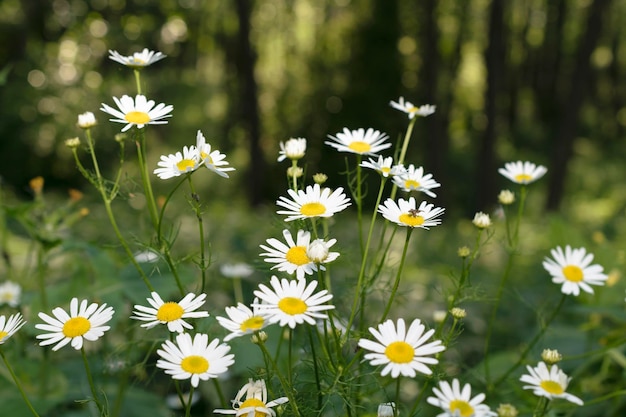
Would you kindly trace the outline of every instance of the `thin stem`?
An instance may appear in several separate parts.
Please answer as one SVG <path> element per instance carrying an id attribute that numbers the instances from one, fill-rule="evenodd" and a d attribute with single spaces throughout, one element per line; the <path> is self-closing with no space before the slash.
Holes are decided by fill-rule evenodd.
<path id="1" fill-rule="evenodd" d="M 293 391 L 292 386 L 284 377 L 279 370 L 277 364 L 268 351 L 264 343 L 260 341 L 258 345 L 262 351 L 266 360 L 270 363 L 276 374 L 287 397 L 288 397 L 290 406 L 297 417 L 302 417 L 298 408 L 296 399 L 293 395 Z"/>
<path id="2" fill-rule="evenodd" d="M 137 90 L 137 94 L 142 94 L 141 84 L 140 77 L 140 70 L 138 69 L 134 69 L 134 73 L 136 86 Z"/>
<path id="3" fill-rule="evenodd" d="M 35 417 L 39 417 L 39 414 L 38 414 L 29 400 L 20 382 L 12 368 L 9 363 L 2 349 L 0 349 L 0 354 L 9 372 L 25 403 L 28 408 Z"/>
<path id="4" fill-rule="evenodd" d="M 317 410 L 321 412 L 322 404 L 322 395 L 320 378 L 316 353 L 314 340 L 310 326 L 307 326 L 307 328 L 310 344 L 312 356 L 317 395 Z"/>
<path id="5" fill-rule="evenodd" d="M 158 213 L 149 175 L 147 164 L 147 157 L 145 141 L 145 133 L 144 129 L 136 129 L 138 130 L 134 133 L 140 137 L 136 141 L 138 160 L 143 187 L 148 208 L 152 224 L 155 231 L 158 231 Z"/>
<path id="6" fill-rule="evenodd" d="M 193 403 L 194 386 L 192 385 L 190 389 L 189 394 L 187 400 L 185 404 L 185 417 L 189 417 L 190 416 L 192 401 Z"/>
<path id="7" fill-rule="evenodd" d="M 359 236 L 360 252 L 363 257 L 364 255 L 364 244 L 363 239 L 362 222 L 363 194 L 362 186 L 363 188 L 362 179 L 362 169 L 361 165 L 362 157 L 359 153 L 357 156 L 357 168 L 356 166 L 357 174 L 357 187 L 356 194 L 357 216 L 358 232 Z"/>
<path id="8" fill-rule="evenodd" d="M 196 193 L 192 181 L 191 174 L 188 174 L 187 177 L 190 189 L 193 202 L 194 209 L 198 223 L 199 234 L 200 248 L 200 259 L 201 281 L 201 288 L 200 292 L 204 294 L 206 279 L 206 270 L 207 268 L 205 254 L 205 246 L 204 231 L 203 220 L 200 206 L 199 197 Z"/>
<path id="9" fill-rule="evenodd" d="M 411 137 L 413 128 L 418 117 L 413 117 L 415 118 L 411 119 L 404 137 L 402 146 L 400 154 L 397 161 L 397 165 L 403 165 L 406 154 Z M 395 199 L 397 191 L 397 186 L 394 182 L 390 196 L 391 199 Z"/>
<path id="10" fill-rule="evenodd" d="M 542 417 L 545 415 L 549 405 L 550 401 L 549 399 L 544 397 L 540 397 L 537 405 L 533 413 L 533 417 Z"/>
<path id="11" fill-rule="evenodd" d="M 105 415 L 105 411 L 102 405 L 99 400 L 96 388 L 94 384 L 86 354 L 83 346 L 81 349 L 81 354 L 85 368 L 86 373 L 88 381 L 90 387 L 94 402 L 95 402 L 101 416 Z"/>
<path id="12" fill-rule="evenodd" d="M 217 378 L 213 378 L 212 380 L 215 388 L 217 392 L 222 407 L 226 408 L 228 405 L 224 395 L 220 384 L 218 379 Z"/>
<path id="13" fill-rule="evenodd" d="M 406 258 L 410 238 L 413 228 L 411 227 L 407 227 L 407 232 L 400 263 L 388 302 L 382 317 L 380 321 L 383 322 L 386 318 L 393 304 L 394 299 L 398 288 L 402 273 L 403 268 Z"/>

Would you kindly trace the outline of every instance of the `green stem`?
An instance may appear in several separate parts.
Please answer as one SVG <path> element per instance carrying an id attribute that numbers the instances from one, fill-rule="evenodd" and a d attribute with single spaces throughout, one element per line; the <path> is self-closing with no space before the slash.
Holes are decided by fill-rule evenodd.
<path id="1" fill-rule="evenodd" d="M 165 199 L 161 208 L 159 215 L 157 231 L 157 242 L 160 248 L 162 242 L 162 227 L 165 210 L 172 197 L 175 192 L 187 179 L 183 177 L 171 190 Z"/>
<path id="2" fill-rule="evenodd" d="M 220 400 L 221 407 L 227 408 L 228 404 L 222 390 L 222 389 L 218 379 L 213 377 L 212 381 L 217 393 Z"/>
<path id="3" fill-rule="evenodd" d="M 389 299 L 380 322 L 384 322 L 393 304 L 394 299 L 398 289 L 402 273 L 403 268 L 406 258 L 410 238 L 413 228 L 411 227 L 407 227 L 407 232 L 400 263 Z"/>
<path id="4" fill-rule="evenodd" d="M 298 190 L 297 180 L 297 176 L 295 175 L 291 175 L 292 181 L 292 188 L 294 192 L 297 192 Z M 295 174 L 298 164 L 297 160 L 292 160 L 292 174 Z"/>
<path id="5" fill-rule="evenodd" d="M 192 401 L 193 403 L 194 386 L 192 385 L 190 389 L 190 391 L 187 400 L 185 404 L 185 417 L 190 417 L 191 409 Z"/>
<path id="6" fill-rule="evenodd" d="M 145 141 L 145 133 L 144 129 L 136 129 L 138 130 L 134 133 L 140 137 L 136 141 L 137 151 L 141 177 L 146 200 L 152 224 L 155 231 L 158 231 L 158 213 L 149 175 L 147 164 L 147 157 Z"/>
<path id="7" fill-rule="evenodd" d="M 321 412 L 322 406 L 322 392 L 318 364 L 314 341 L 312 333 L 310 326 L 307 326 L 307 328 L 310 344 L 311 349 L 315 380 L 316 384 L 317 398 L 317 408 L 318 412 Z"/>
<path id="8" fill-rule="evenodd" d="M 39 417 L 39 414 L 38 414 L 29 400 L 20 382 L 12 368 L 9 363 L 2 349 L 0 349 L 0 354 L 9 372 L 25 403 L 28 408 L 35 417 Z"/>
<path id="9" fill-rule="evenodd" d="M 200 259 L 201 281 L 201 288 L 200 292 L 204 293 L 205 289 L 206 277 L 206 268 L 207 270 L 205 251 L 205 246 L 204 231 L 203 220 L 200 206 L 199 197 L 196 193 L 192 181 L 191 174 L 188 174 L 187 177 L 189 184 L 190 189 L 193 202 L 194 211 L 198 222 L 199 235 L 200 247 Z"/>
<path id="10" fill-rule="evenodd" d="M 97 391 L 95 386 L 93 380 L 86 354 L 83 346 L 81 349 L 81 354 L 83 361 L 88 381 L 93 398 L 94 402 L 95 402 L 101 416 L 106 415 L 105 411 L 98 397 Z"/>
<path id="11" fill-rule="evenodd" d="M 362 174 L 362 169 L 361 165 L 362 157 L 359 153 L 357 156 L 357 168 L 356 166 L 357 174 L 357 188 L 356 192 L 357 218 L 358 230 L 360 249 L 361 256 L 365 257 L 364 253 L 365 249 L 364 248 L 362 224 L 363 193 Z"/>
<path id="12" fill-rule="evenodd" d="M 537 405 L 533 413 L 533 417 L 542 417 L 545 415 L 549 405 L 550 401 L 550 400 L 544 397 L 540 397 Z"/>
<path id="13" fill-rule="evenodd" d="M 284 377 L 279 370 L 277 365 L 275 361 L 267 350 L 265 344 L 261 341 L 259 341 L 258 345 L 262 351 L 265 358 L 271 365 L 274 370 L 276 375 L 278 378 L 285 393 L 289 400 L 289 404 L 293 411 L 295 416 L 301 417 L 300 411 L 299 411 L 296 399 L 293 394 L 293 390 L 292 386 Z"/>
<path id="14" fill-rule="evenodd" d="M 137 94 L 142 94 L 141 84 L 140 79 L 140 70 L 138 69 L 134 69 L 134 73 L 136 86 L 137 90 Z"/>
<path id="15" fill-rule="evenodd" d="M 404 137 L 402 146 L 400 154 L 397 160 L 397 165 L 403 165 L 406 154 L 411 137 L 413 128 L 418 117 L 413 117 L 415 118 L 411 119 Z M 397 191 L 397 186 L 394 182 L 390 196 L 391 199 L 395 199 Z"/>

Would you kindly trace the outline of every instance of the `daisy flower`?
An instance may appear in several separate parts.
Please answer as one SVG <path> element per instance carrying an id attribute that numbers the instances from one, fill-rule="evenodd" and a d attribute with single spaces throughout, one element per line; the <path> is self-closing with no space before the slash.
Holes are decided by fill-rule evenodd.
<path id="1" fill-rule="evenodd" d="M 426 364 L 433 365 L 438 363 L 438 359 L 427 357 L 445 350 L 440 339 L 429 343 L 425 342 L 435 333 L 434 328 L 425 332 L 425 327 L 419 319 L 414 319 L 407 331 L 405 321 L 401 318 L 395 323 L 390 319 L 378 325 L 377 329 L 370 327 L 369 331 L 375 337 L 377 341 L 361 338 L 358 343 L 358 347 L 372 352 L 364 355 L 364 359 L 370 361 L 371 366 L 385 365 L 380 376 L 391 374 L 391 378 L 396 378 L 400 375 L 411 377 L 415 377 L 417 372 L 428 375 L 433 373 Z"/>
<path id="2" fill-rule="evenodd" d="M 236 307 L 226 307 L 225 311 L 229 318 L 218 316 L 216 318 L 220 325 L 232 333 L 223 338 L 226 342 L 234 338 L 253 333 L 262 329 L 268 325 L 266 318 L 267 314 L 259 307 L 254 305 L 252 309 L 239 302 Z M 258 299 L 254 298 L 253 305 L 258 304 Z"/>
<path id="3" fill-rule="evenodd" d="M 284 160 L 288 158 L 293 161 L 294 160 L 298 160 L 304 157 L 306 150 L 307 142 L 305 138 L 291 138 L 284 143 L 282 141 L 279 143 L 280 149 L 279 153 L 278 162 L 282 162 Z"/>
<path id="4" fill-rule="evenodd" d="M 265 252 L 259 255 L 264 257 L 265 262 L 277 264 L 270 269 L 277 269 L 282 272 L 286 272 L 289 274 L 296 274 L 297 278 L 301 279 L 308 275 L 312 275 L 318 270 L 316 264 L 307 255 L 307 249 L 309 245 L 311 236 L 310 232 L 298 229 L 296 241 L 295 242 L 289 230 L 285 229 L 283 232 L 283 236 L 287 244 L 284 243 L 274 238 L 266 239 L 267 245 L 259 245 Z M 325 268 L 321 267 L 322 271 Z"/>
<path id="5" fill-rule="evenodd" d="M 124 56 L 114 50 L 109 50 L 109 58 L 114 61 L 126 66 L 136 69 L 140 69 L 150 65 L 166 57 L 167 56 L 159 52 L 155 51 L 151 51 L 146 48 L 144 48 L 142 52 L 136 52 L 131 56 Z"/>
<path id="6" fill-rule="evenodd" d="M 424 170 L 422 166 L 417 168 L 412 164 L 394 177 L 393 178 L 393 182 L 399 187 L 406 192 L 415 191 L 419 191 L 424 193 L 431 197 L 436 197 L 436 194 L 430 191 L 431 189 L 440 187 L 440 184 L 435 181 L 432 174 L 428 174 L 424 175 Z"/>
<path id="7" fill-rule="evenodd" d="M 312 281 L 308 285 L 304 279 L 295 280 L 279 279 L 273 275 L 270 282 L 272 288 L 259 284 L 259 289 L 254 291 L 255 296 L 261 299 L 262 303 L 254 303 L 252 307 L 259 307 L 268 314 L 268 318 L 271 323 L 278 323 L 282 328 L 286 325 L 293 329 L 296 325 L 305 322 L 314 325 L 316 319 L 326 319 L 327 315 L 322 311 L 334 309 L 333 305 L 323 304 L 334 297 L 325 289 L 314 294 L 318 281 Z"/>
<path id="8" fill-rule="evenodd" d="M 395 109 L 399 110 L 407 114 L 410 120 L 417 116 L 426 116 L 430 115 L 434 113 L 436 107 L 433 105 L 422 105 L 418 107 L 408 101 L 405 101 L 403 97 L 399 97 L 398 102 L 390 101 L 390 105 Z"/>
<path id="9" fill-rule="evenodd" d="M 392 146 L 392 144 L 387 142 L 388 136 L 380 131 L 369 128 L 366 131 L 362 128 L 351 130 L 344 128 L 342 132 L 335 134 L 337 136 L 327 135 L 333 141 L 325 141 L 325 144 L 329 145 L 341 152 L 349 152 L 364 155 L 374 155 L 383 150 Z"/>
<path id="10" fill-rule="evenodd" d="M 4 315 L 0 316 L 0 345 L 4 343 L 14 334 L 26 323 L 23 319 L 21 313 L 17 313 L 12 315 L 7 319 Z"/>
<path id="11" fill-rule="evenodd" d="M 336 243 L 336 239 L 331 239 L 327 241 L 319 238 L 312 241 L 308 246 L 306 252 L 306 256 L 313 262 L 317 264 L 328 263 L 333 261 L 338 258 L 339 254 L 338 252 L 330 252 L 330 248 Z M 323 271 L 324 268 L 320 266 Z"/>
<path id="12" fill-rule="evenodd" d="M 268 416 L 275 417 L 277 413 L 270 408 L 289 402 L 287 397 L 281 397 L 272 401 L 267 402 L 267 388 L 264 380 L 255 380 L 249 379 L 249 382 L 240 389 L 232 403 L 234 409 L 219 409 L 213 410 L 214 413 L 225 414 L 233 414 L 237 416 L 258 417 Z M 245 400 L 242 400 L 245 394 Z"/>
<path id="13" fill-rule="evenodd" d="M 289 221 L 314 217 L 330 217 L 348 207 L 351 203 L 343 192 L 343 188 L 339 187 L 331 193 L 331 188 L 321 188 L 319 184 L 315 184 L 307 186 L 305 191 L 301 190 L 295 191 L 290 189 L 287 191 L 291 198 L 291 200 L 283 196 L 279 197 L 276 204 L 287 209 L 277 211 L 278 214 L 284 214 L 289 216 L 284 221 Z"/>
<path id="14" fill-rule="evenodd" d="M 91 112 L 86 112 L 78 115 L 78 119 L 77 126 L 83 129 L 88 129 L 97 125 L 96 118 L 95 120 L 95 115 Z"/>
<path id="15" fill-rule="evenodd" d="M 165 341 L 157 352 L 161 359 L 157 360 L 156 366 L 162 369 L 175 380 L 191 379 L 191 385 L 196 388 L 201 380 L 205 381 L 211 378 L 216 378 L 227 371 L 229 366 L 234 363 L 234 354 L 228 354 L 231 347 L 214 338 L 209 344 L 209 338 L 207 334 L 197 334 L 192 338 L 189 333 L 181 333 L 176 336 L 176 343 L 169 340 Z"/>
<path id="16" fill-rule="evenodd" d="M 207 311 L 195 311 L 205 303 L 206 294 L 201 294 L 197 296 L 192 293 L 187 294 L 181 301 L 177 302 L 171 301 L 165 303 L 156 292 L 152 292 L 151 297 L 147 298 L 148 303 L 153 307 L 147 307 L 140 305 L 135 305 L 132 319 L 148 322 L 140 327 L 151 328 L 159 324 L 167 324 L 169 332 L 176 332 L 181 333 L 188 329 L 194 328 L 184 320 L 186 318 L 201 318 L 210 316 Z"/>
<path id="17" fill-rule="evenodd" d="M 119 110 L 102 103 L 101 111 L 117 117 L 109 121 L 121 123 L 126 123 L 126 127 L 122 128 L 122 133 L 128 130 L 134 125 L 141 129 L 148 124 L 167 124 L 164 118 L 171 117 L 171 112 L 174 106 L 161 103 L 155 106 L 154 100 L 149 100 L 143 95 L 136 95 L 135 99 L 125 94 L 121 99 L 114 97 L 113 98 Z"/>
<path id="18" fill-rule="evenodd" d="M 162 155 L 159 162 L 157 164 L 158 168 L 153 171 L 160 179 L 167 179 L 177 177 L 183 174 L 195 171 L 202 163 L 197 149 L 193 146 L 188 147 L 184 145 L 182 154 L 180 151 L 175 154 L 166 155 Z"/>
<path id="19" fill-rule="evenodd" d="M 34 327 L 49 333 L 40 334 L 35 337 L 41 340 L 40 347 L 57 343 L 51 350 L 55 351 L 70 343 L 74 349 L 79 350 L 83 347 L 83 340 L 94 341 L 101 337 L 111 327 L 103 325 L 111 320 L 114 313 L 114 309 L 104 303 L 100 305 L 94 303 L 88 304 L 88 300 L 83 300 L 79 303 L 77 298 L 72 298 L 70 305 L 70 314 L 59 307 L 52 310 L 53 317 L 41 312 L 38 315 L 46 324 L 38 324 Z"/>
<path id="20" fill-rule="evenodd" d="M 397 175 L 403 171 L 403 167 L 400 165 L 393 165 L 393 158 L 391 157 L 384 158 L 381 156 L 379 156 L 377 161 L 371 158 L 367 161 L 363 161 L 360 165 L 363 167 L 372 169 L 380 173 L 384 178 Z"/>
<path id="21" fill-rule="evenodd" d="M 505 167 L 498 169 L 498 172 L 513 182 L 520 184 L 529 184 L 539 179 L 547 172 L 547 168 L 540 165 L 538 166 L 533 163 L 526 161 L 527 162 L 518 161 L 516 162 L 511 162 L 505 163 Z"/>
<path id="22" fill-rule="evenodd" d="M 539 362 L 537 367 L 533 367 L 527 366 L 528 374 L 522 375 L 520 381 L 529 384 L 522 387 L 524 389 L 529 389 L 533 390 L 534 395 L 545 397 L 552 400 L 558 397 L 579 405 L 583 405 L 583 401 L 579 398 L 566 392 L 568 384 L 571 379 L 556 365 L 547 366 L 544 362 Z"/>
<path id="23" fill-rule="evenodd" d="M 590 285 L 603 285 L 608 278 L 603 272 L 603 267 L 599 265 L 590 265 L 594 257 L 592 254 L 586 252 L 585 248 L 572 249 L 569 245 L 565 247 L 565 251 L 560 247 L 551 250 L 553 259 L 545 258 L 543 265 L 552 277 L 552 282 L 556 284 L 562 284 L 561 291 L 565 294 L 571 294 L 578 296 L 581 289 L 586 292 L 592 294 L 594 291 Z"/>
<path id="24" fill-rule="evenodd" d="M 490 410 L 488 406 L 482 403 L 485 398 L 485 394 L 481 393 L 471 398 L 471 385 L 465 384 L 461 390 L 459 380 L 454 378 L 451 385 L 446 381 L 439 381 L 439 388 L 433 388 L 434 397 L 428 397 L 427 402 L 436 407 L 440 407 L 444 412 L 436 417 L 494 417 L 498 414 Z"/>
<path id="25" fill-rule="evenodd" d="M 205 138 L 201 131 L 198 129 L 196 141 L 196 147 L 198 150 L 200 159 L 201 159 L 206 167 L 210 170 L 227 179 L 229 176 L 226 172 L 235 170 L 235 168 L 227 166 L 230 164 L 225 159 L 227 155 L 220 153 L 220 150 L 212 150 L 211 145 L 207 143 Z"/>
<path id="26" fill-rule="evenodd" d="M 11 307 L 16 307 L 19 305 L 21 296 L 21 286 L 14 282 L 10 281 L 6 281 L 0 285 L 0 305 L 5 303 Z"/>
<path id="27" fill-rule="evenodd" d="M 389 197 L 383 204 L 379 205 L 378 210 L 387 220 L 394 222 L 400 226 L 417 227 L 426 229 L 441 224 L 441 219 L 437 218 L 446 210 L 443 208 L 437 207 L 424 201 L 420 203 L 420 207 L 416 208 L 416 200 L 410 196 L 409 200 L 399 199 L 397 203 Z"/>

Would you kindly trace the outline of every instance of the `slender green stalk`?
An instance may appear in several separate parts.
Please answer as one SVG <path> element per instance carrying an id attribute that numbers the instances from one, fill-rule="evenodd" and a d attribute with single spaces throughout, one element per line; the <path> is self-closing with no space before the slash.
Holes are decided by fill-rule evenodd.
<path id="1" fill-rule="evenodd" d="M 292 178 L 292 188 L 294 192 L 297 192 L 298 190 L 297 177 L 295 174 L 297 167 L 298 169 L 298 164 L 297 160 L 292 160 L 292 171 L 293 171 L 291 176 Z"/>
<path id="2" fill-rule="evenodd" d="M 204 232 L 204 228 L 202 214 L 199 199 L 195 191 L 190 172 L 187 176 L 193 202 L 193 206 L 197 221 L 198 221 L 199 236 L 200 250 L 200 259 L 201 281 L 201 288 L 200 292 L 204 293 L 205 289 L 206 279 L 206 271 L 207 267 L 206 262 L 205 245 Z"/>
<path id="3" fill-rule="evenodd" d="M 137 91 L 137 94 L 142 94 L 141 82 L 140 77 L 140 70 L 138 69 L 134 69 L 134 74 Z"/>
<path id="4" fill-rule="evenodd" d="M 220 384 L 218 379 L 213 377 L 212 381 L 217 393 L 220 400 L 221 407 L 227 408 L 228 404 L 223 393 L 223 391 Z"/>
<path id="5" fill-rule="evenodd" d="M 311 349 L 312 359 L 314 370 L 315 381 L 316 385 L 317 401 L 317 410 L 321 412 L 322 404 L 322 393 L 318 363 L 318 359 L 316 354 L 315 345 L 312 333 L 310 326 L 307 326 L 307 330 Z"/>
<path id="6" fill-rule="evenodd" d="M 152 224 L 155 231 L 158 231 L 158 212 L 152 188 L 147 165 L 147 159 L 145 133 L 144 129 L 136 129 L 135 135 L 140 137 L 136 141 L 138 160 L 142 182 L 142 184 Z"/>
<path id="7" fill-rule="evenodd" d="M 29 400 L 20 382 L 12 368 L 4 353 L 3 349 L 0 349 L 0 354 L 12 378 L 22 397 L 26 405 L 30 411 L 35 417 L 39 417 L 39 414 L 38 414 Z"/>
<path id="8" fill-rule="evenodd" d="M 413 117 L 415 118 L 411 119 L 407 128 L 403 141 L 400 154 L 397 160 L 397 165 L 403 165 L 408 147 L 412 134 L 412 133 L 417 117 Z M 394 182 L 390 196 L 391 199 L 395 199 L 397 191 L 397 186 Z"/>
<path id="9" fill-rule="evenodd" d="M 262 351 L 264 356 L 274 370 L 276 375 L 278 378 L 285 393 L 289 400 L 289 404 L 293 411 L 295 416 L 302 417 L 298 407 L 296 399 L 293 394 L 293 386 L 284 377 L 281 373 L 275 361 L 267 350 L 265 344 L 259 339 L 258 345 Z"/>
<path id="10" fill-rule="evenodd" d="M 380 321 L 384 322 L 390 310 L 396 295 L 399 285 L 404 265 L 409 244 L 410 237 L 413 230 L 413 227 L 407 227 L 407 232 L 400 263 L 396 276 L 388 302 L 382 317 Z"/>
<path id="11" fill-rule="evenodd" d="M 398 409 L 400 402 L 400 383 L 402 376 L 403 375 L 399 375 L 396 379 L 395 395 L 394 398 L 393 409 L 394 417 L 398 417 L 399 413 Z"/>
<path id="12" fill-rule="evenodd" d="M 91 392 L 95 403 L 98 409 L 101 416 L 107 415 L 104 408 L 99 399 L 97 391 L 95 386 L 93 380 L 86 354 L 83 346 L 81 349 L 81 354 L 85 368 L 86 373 Z"/>
<path id="13" fill-rule="evenodd" d="M 538 401 L 538 403 L 533 413 L 533 417 L 543 417 L 546 413 L 547 412 L 550 401 L 549 399 L 544 397 L 540 397 Z"/>
<path id="14" fill-rule="evenodd" d="M 191 408 L 193 400 L 194 388 L 193 384 L 190 389 L 190 391 L 187 400 L 185 404 L 185 417 L 190 417 L 191 413 Z"/>
<path id="15" fill-rule="evenodd" d="M 356 165 L 357 175 L 356 203 L 357 209 L 357 219 L 359 240 L 360 250 L 361 256 L 365 257 L 364 253 L 365 251 L 363 239 L 362 223 L 363 195 L 362 170 L 361 164 L 362 160 L 362 157 L 359 153 L 357 156 L 357 167 Z"/>
<path id="16" fill-rule="evenodd" d="M 46 288 L 47 288 L 45 280 L 46 276 L 45 272 L 46 270 L 46 263 L 44 260 L 46 253 L 44 247 L 40 244 L 38 244 L 36 249 L 37 253 L 37 262 L 36 266 L 37 272 L 37 281 L 39 289 L 41 306 L 43 310 L 48 310 L 47 293 Z"/>

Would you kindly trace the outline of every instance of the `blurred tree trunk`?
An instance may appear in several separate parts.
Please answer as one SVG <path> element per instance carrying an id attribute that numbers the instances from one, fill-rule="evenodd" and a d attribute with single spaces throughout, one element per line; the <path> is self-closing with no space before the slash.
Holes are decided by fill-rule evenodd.
<path id="1" fill-rule="evenodd" d="M 498 133 L 497 129 L 499 118 L 500 91 L 502 87 L 505 70 L 505 50 L 504 43 L 505 37 L 504 14 L 504 7 L 503 0 L 492 0 L 489 20 L 488 45 L 485 52 L 485 56 L 487 76 L 487 84 L 485 102 L 485 113 L 487 120 L 486 127 L 477 151 L 475 184 L 481 184 L 476 189 L 476 209 L 484 209 L 496 196 L 496 177 L 495 146 Z"/>
<path id="2" fill-rule="evenodd" d="M 254 75 L 256 56 L 250 41 L 250 21 L 252 5 L 252 0 L 236 0 L 236 8 L 239 26 L 237 41 L 238 49 L 236 64 L 240 86 L 239 108 L 247 129 L 249 145 L 250 168 L 246 175 L 248 201 L 253 207 L 262 203 L 266 166 L 260 143 L 260 118 L 259 114 L 257 85 Z"/>
<path id="3" fill-rule="evenodd" d="M 589 8 L 589 13 L 587 19 L 586 30 L 581 33 L 582 38 L 577 51 L 573 65 L 573 72 L 562 102 L 562 111 L 549 165 L 550 173 L 548 187 L 548 197 L 546 201 L 546 208 L 551 211 L 558 210 L 564 193 L 564 186 L 567 174 L 567 166 L 572 155 L 573 145 L 576 136 L 578 125 L 578 115 L 586 94 L 591 73 L 590 58 L 602 30 L 604 12 L 610 4 L 611 0 L 595 0 Z"/>

